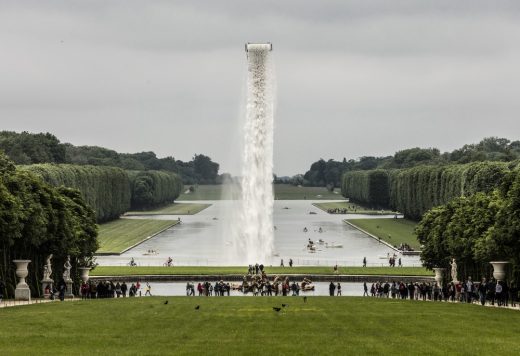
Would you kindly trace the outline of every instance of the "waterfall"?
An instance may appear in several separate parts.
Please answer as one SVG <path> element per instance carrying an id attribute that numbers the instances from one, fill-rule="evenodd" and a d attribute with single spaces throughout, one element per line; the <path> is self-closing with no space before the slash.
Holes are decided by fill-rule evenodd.
<path id="1" fill-rule="evenodd" d="M 244 144 L 242 155 L 241 198 L 239 202 L 239 209 L 233 236 L 233 245 L 235 249 L 235 261 L 246 264 L 267 263 L 273 252 L 273 205 L 274 201 L 272 184 L 273 178 L 273 130 L 274 108 L 274 74 L 271 49 L 271 44 L 247 44 L 246 48 L 248 63 L 246 119 L 244 130 Z"/>

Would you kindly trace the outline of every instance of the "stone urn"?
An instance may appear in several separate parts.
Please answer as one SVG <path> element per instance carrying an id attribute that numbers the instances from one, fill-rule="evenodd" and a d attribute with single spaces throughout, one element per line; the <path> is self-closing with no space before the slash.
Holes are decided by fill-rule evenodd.
<path id="1" fill-rule="evenodd" d="M 81 270 L 81 278 L 83 282 L 83 283 L 87 283 L 89 279 L 89 273 L 91 269 L 91 267 L 79 267 L 79 270 Z"/>
<path id="2" fill-rule="evenodd" d="M 439 286 L 442 286 L 443 284 L 444 274 L 446 270 L 446 268 L 433 268 L 433 270 L 435 273 L 435 280 Z"/>
<path id="3" fill-rule="evenodd" d="M 31 293 L 28 285 L 27 284 L 25 279 L 28 275 L 28 265 L 32 260 L 12 260 L 16 265 L 16 275 L 19 279 L 18 283 L 15 290 L 15 300 L 25 300 L 29 301 Z"/>
<path id="4" fill-rule="evenodd" d="M 508 263 L 509 265 L 509 262 L 505 261 L 494 261 L 489 263 L 492 264 L 493 268 L 493 277 L 498 281 L 504 281 L 506 276 L 506 272 L 505 268 Z"/>

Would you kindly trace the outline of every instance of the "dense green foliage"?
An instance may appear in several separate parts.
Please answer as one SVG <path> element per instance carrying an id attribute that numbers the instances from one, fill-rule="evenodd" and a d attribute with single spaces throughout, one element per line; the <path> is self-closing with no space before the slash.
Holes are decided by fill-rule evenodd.
<path id="1" fill-rule="evenodd" d="M 13 259 L 30 259 L 28 280 L 33 294 L 40 294 L 39 282 L 42 278 L 42 266 L 47 255 L 54 254 L 53 264 L 54 278 L 57 283 L 60 279 L 63 264 L 67 255 L 71 255 L 73 277 L 79 278 L 77 271 L 78 259 L 90 259 L 97 248 L 95 216 L 93 211 L 85 202 L 78 191 L 63 187 L 55 188 L 45 183 L 35 175 L 25 170 L 17 170 L 12 162 L 8 161 L 2 153 L 0 156 L 0 278 L 6 281 L 8 295 L 13 296 L 15 280 Z"/>
<path id="2" fill-rule="evenodd" d="M 27 132 L 18 133 L 7 131 L 0 131 L 0 150 L 2 150 L 7 154 L 9 158 L 17 164 L 28 164 L 52 162 L 61 163 L 65 163 L 65 148 L 55 136 L 49 133 L 32 134 Z"/>
<path id="3" fill-rule="evenodd" d="M 520 281 L 520 173 L 517 169 L 508 173 L 504 179 L 501 187 L 489 193 L 479 193 L 466 197 L 455 198 L 447 204 L 433 209 L 425 214 L 417 229 L 418 239 L 424 246 L 422 253 L 422 259 L 427 267 L 448 267 L 450 258 L 456 258 L 464 277 L 473 273 L 486 274 L 490 267 L 488 262 L 494 260 L 504 260 L 512 262 L 516 280 Z"/>
<path id="4" fill-rule="evenodd" d="M 343 176 L 342 189 L 342 194 L 346 197 L 350 198 L 353 202 L 359 203 L 373 209 L 385 208 L 389 206 L 389 195 L 390 193 L 388 172 L 384 170 L 371 170 L 369 171 L 360 171 L 348 172 Z"/>
<path id="5" fill-rule="evenodd" d="M 169 172 L 153 171 L 146 171 L 136 172 L 134 171 L 129 173 L 132 194 L 131 205 L 132 209 L 147 209 L 173 202 L 181 193 L 183 185 L 178 175 Z"/>
<path id="6" fill-rule="evenodd" d="M 419 220 L 425 212 L 433 207 L 448 203 L 453 198 L 470 195 L 479 192 L 489 192 L 498 187 L 514 163 L 492 162 L 476 162 L 463 165 L 459 164 L 434 166 L 432 165 L 412 167 L 407 169 L 358 171 L 345 173 L 343 177 L 342 194 L 356 202 L 374 205 L 399 211 L 409 218 Z"/>
<path id="7" fill-rule="evenodd" d="M 170 156 L 163 158 L 158 158 L 154 152 L 127 153 L 120 153 L 106 148 L 95 146 L 76 146 L 66 143 L 62 143 L 53 135 L 49 133 L 34 134 L 26 132 L 19 133 L 7 131 L 0 131 L 0 150 L 4 150 L 8 157 L 17 164 L 54 163 L 66 163 L 78 165 L 88 165 L 117 167 L 127 170 L 157 170 L 173 172 L 179 174 L 185 184 L 212 184 L 219 183 L 220 177 L 218 176 L 219 164 L 212 161 L 210 157 L 196 153 L 192 160 L 188 162 L 177 160 Z"/>
<path id="8" fill-rule="evenodd" d="M 511 162 L 520 159 L 520 141 L 510 141 L 503 138 L 489 137 L 476 144 L 465 145 L 461 148 L 450 152 L 441 153 L 437 148 L 412 148 L 399 151 L 392 156 L 380 157 L 365 156 L 356 160 L 344 158 L 342 162 L 331 160 L 326 161 L 322 159 L 312 164 L 310 170 L 306 172 L 304 176 L 295 176 L 291 178 L 286 177 L 282 182 L 315 186 L 324 186 L 328 185 L 339 186 L 342 174 L 351 171 L 382 169 L 390 170 L 408 168 L 425 165 L 434 166 L 488 161 Z"/>
<path id="9" fill-rule="evenodd" d="M 2 322 L 5 327 L 0 328 L 0 348 L 5 355 L 15 356 L 36 355 L 69 355 L 73 353 L 81 355 L 245 355 L 386 355 L 393 350 L 403 355 L 517 355 L 520 345 L 517 326 L 520 322 L 520 312 L 504 308 L 492 308 L 460 303 L 425 302 L 382 298 L 340 297 L 320 297 L 308 296 L 305 303 L 302 297 L 151 297 L 89 300 L 63 303 L 56 302 L 2 310 Z M 288 305 L 279 312 L 274 312 L 272 307 Z"/>
<path id="10" fill-rule="evenodd" d="M 428 166 L 420 166 L 402 170 L 393 170 L 390 175 L 390 207 L 401 212 L 411 219 L 420 219 L 423 214 L 433 207 L 447 203 L 457 197 L 470 195 L 479 192 L 489 192 L 499 186 L 509 170 L 508 164 L 499 162 L 478 162 L 464 165 Z"/>
<path id="11" fill-rule="evenodd" d="M 111 220 L 119 217 L 120 215 L 129 210 L 131 198 L 131 189 L 128 174 L 122 169 L 113 167 L 69 165 L 69 164 L 58 165 L 54 164 L 40 164 L 36 165 L 23 166 L 22 169 L 32 172 L 40 176 L 48 183 L 54 186 L 63 186 L 78 189 L 87 203 L 93 208 L 96 213 L 98 222 Z"/>

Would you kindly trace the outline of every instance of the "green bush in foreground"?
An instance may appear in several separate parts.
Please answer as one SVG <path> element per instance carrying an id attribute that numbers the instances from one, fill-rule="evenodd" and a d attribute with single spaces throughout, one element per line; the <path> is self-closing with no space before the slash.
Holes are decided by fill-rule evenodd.
<path id="1" fill-rule="evenodd" d="M 253 355 L 376 355 L 387 355 L 392 352 L 404 355 L 483 355 L 487 354 L 516 355 L 520 347 L 520 339 L 514 326 L 520 324 L 520 312 L 511 310 L 491 308 L 474 305 L 352 297 L 308 297 L 306 304 L 301 297 L 148 297 L 41 304 L 0 310 L 4 327 L 0 328 L 0 350 L 7 355 L 65 355 L 76 354 L 158 355 L 197 354 L 228 355 L 242 354 Z M 278 312 L 272 311 L 274 306 L 281 307 L 282 303 L 289 305 Z"/>

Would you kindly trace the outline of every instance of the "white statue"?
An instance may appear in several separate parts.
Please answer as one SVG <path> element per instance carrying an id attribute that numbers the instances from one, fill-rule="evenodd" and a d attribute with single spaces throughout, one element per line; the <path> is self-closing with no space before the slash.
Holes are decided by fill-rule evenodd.
<path id="1" fill-rule="evenodd" d="M 71 271 L 72 266 L 70 262 L 70 257 L 68 254 L 67 259 L 64 265 L 65 271 L 64 269 L 63 275 L 63 279 L 66 281 L 70 280 L 70 275 L 71 277 L 70 269 Z"/>
<path id="2" fill-rule="evenodd" d="M 451 267 L 451 277 L 453 282 L 458 282 L 457 275 L 457 266 L 455 258 L 452 258 Z"/>
<path id="3" fill-rule="evenodd" d="M 46 281 L 50 280 L 50 277 L 52 273 L 51 260 L 53 256 L 53 254 L 51 254 L 47 257 L 46 262 L 43 268 L 43 280 Z"/>

